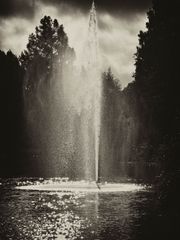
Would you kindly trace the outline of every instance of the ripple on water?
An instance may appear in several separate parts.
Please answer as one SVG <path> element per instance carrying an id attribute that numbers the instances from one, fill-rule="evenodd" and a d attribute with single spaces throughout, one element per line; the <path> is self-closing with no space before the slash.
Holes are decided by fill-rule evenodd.
<path id="1" fill-rule="evenodd" d="M 86 240 L 97 239 L 101 240 L 108 239 L 114 240 L 121 239 L 126 240 L 130 239 L 132 229 L 130 229 L 138 217 L 138 214 L 135 203 L 141 200 L 136 197 L 138 192 L 125 191 L 121 192 L 111 192 L 105 193 L 101 192 L 67 192 L 20 190 L 18 189 L 6 188 L 0 200 L 0 219 L 1 235 L 5 236 L 5 239 L 21 240 L 28 239 L 49 239 L 67 239 L 71 240 L 88 239 Z M 139 195 L 144 194 L 142 191 Z"/>

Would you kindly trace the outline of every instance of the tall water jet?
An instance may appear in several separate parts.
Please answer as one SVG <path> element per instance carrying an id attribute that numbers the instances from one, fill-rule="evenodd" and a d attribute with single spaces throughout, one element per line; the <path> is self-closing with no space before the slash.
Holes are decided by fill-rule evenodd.
<path id="1" fill-rule="evenodd" d="M 99 55 L 98 36 L 98 32 L 97 17 L 95 5 L 93 0 L 92 6 L 90 10 L 88 28 L 87 36 L 85 40 L 83 52 L 79 58 L 80 62 L 77 61 L 76 64 L 80 66 L 80 71 L 77 69 L 75 70 L 76 74 L 71 73 L 72 80 L 68 81 L 66 70 L 64 73 L 64 79 L 63 83 L 65 87 L 66 102 L 70 100 L 70 104 L 73 109 L 74 110 L 70 112 L 69 117 L 72 124 L 70 124 L 69 128 L 75 128 L 72 132 L 73 135 L 76 136 L 74 144 L 78 150 L 78 157 L 76 157 L 77 164 L 80 163 L 78 167 L 83 167 L 83 174 L 85 179 L 90 181 L 92 180 L 99 181 L 99 146 L 100 130 L 101 108 L 101 80 Z M 70 87 L 72 87 L 73 91 L 73 95 L 71 94 Z M 73 127 L 74 122 L 79 124 Z M 74 94 L 74 89 L 77 91 Z"/>
<path id="2" fill-rule="evenodd" d="M 94 136 L 94 140 L 95 160 L 95 181 L 98 182 L 99 180 L 99 148 L 100 130 L 101 108 L 101 85 L 100 68 L 99 56 L 98 35 L 98 31 L 97 18 L 96 9 L 94 1 L 93 0 L 92 6 L 90 11 L 89 22 L 88 34 L 87 47 L 87 54 L 86 59 L 88 76 L 90 84 L 92 87 L 92 102 L 93 114 Z"/>

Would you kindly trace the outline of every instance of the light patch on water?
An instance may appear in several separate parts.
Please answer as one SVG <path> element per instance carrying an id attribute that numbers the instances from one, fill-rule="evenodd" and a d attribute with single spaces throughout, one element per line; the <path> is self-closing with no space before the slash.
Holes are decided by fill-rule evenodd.
<path id="1" fill-rule="evenodd" d="M 145 188 L 144 186 L 131 183 L 107 183 L 101 184 L 101 183 L 97 185 L 95 182 L 88 182 L 80 181 L 78 182 L 69 182 L 55 183 L 49 182 L 51 183 L 41 184 L 31 185 L 21 186 L 15 187 L 18 189 L 23 190 L 40 191 L 65 192 L 63 191 L 72 192 L 97 192 L 101 193 L 106 192 L 130 192 L 143 190 Z"/>
<path id="2" fill-rule="evenodd" d="M 108 183 L 100 184 L 102 190 L 97 192 L 93 192 L 95 187 L 95 182 L 88 183 L 84 181 L 74 182 L 66 181 L 66 179 L 56 178 L 58 179 L 16 179 L 5 181 L 3 193 L 0 200 L 1 209 L 0 210 L 0 219 L 1 235 L 6 236 L 2 239 L 32 239 L 36 240 L 45 239 L 58 239 L 62 240 L 67 239 L 71 240 L 90 239 L 96 239 L 103 240 L 108 239 L 115 240 L 120 239 L 127 240 L 131 239 L 134 230 L 139 232 L 138 223 L 141 216 L 144 216 L 144 207 L 141 206 L 146 204 L 146 200 L 149 195 L 149 191 L 137 191 L 143 188 L 138 185 L 132 184 L 113 184 Z M 61 190 L 62 184 L 75 189 L 77 186 L 77 191 Z M 92 187 L 88 192 L 82 188 Z M 113 192 L 113 191 L 119 187 L 119 192 Z M 46 191 L 47 187 L 54 189 Z M 54 191 L 55 187 L 58 188 L 58 191 Z"/>

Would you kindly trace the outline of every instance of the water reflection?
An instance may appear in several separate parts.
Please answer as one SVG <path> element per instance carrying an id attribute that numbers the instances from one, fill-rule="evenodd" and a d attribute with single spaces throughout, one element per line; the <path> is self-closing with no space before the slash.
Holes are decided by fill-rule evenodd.
<path id="1" fill-rule="evenodd" d="M 137 205 L 142 204 L 142 203 L 146 197 L 146 192 L 132 192 L 100 193 L 96 192 L 92 193 L 74 192 L 65 192 L 29 191 L 15 189 L 7 187 L 1 188 L 0 209 L 0 225 L 1 229 L 0 234 L 0 239 L 31 239 L 35 240 L 42 239 L 57 239 L 61 240 L 66 239 L 77 240 L 82 239 L 93 240 L 97 239 L 102 240 L 106 239 L 115 240 L 120 239 L 125 240 L 132 239 L 132 235 L 136 226 L 137 220 L 143 213 L 138 211 Z"/>

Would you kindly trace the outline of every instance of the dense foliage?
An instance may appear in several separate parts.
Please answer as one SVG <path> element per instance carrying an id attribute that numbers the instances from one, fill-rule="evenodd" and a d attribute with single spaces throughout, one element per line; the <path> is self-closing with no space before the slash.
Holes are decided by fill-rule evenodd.
<path id="1" fill-rule="evenodd" d="M 63 25 L 59 25 L 58 21 L 56 19 L 53 21 L 50 16 L 46 16 L 40 21 L 40 25 L 35 29 L 35 33 L 30 34 L 28 43 L 27 48 L 21 55 L 19 59 L 22 66 L 26 71 L 26 83 L 25 90 L 30 94 L 35 94 L 39 88 L 48 87 L 52 87 L 52 85 L 56 83 L 52 82 L 55 77 L 57 77 L 57 72 L 62 74 L 63 69 L 70 65 L 75 58 L 75 54 L 73 49 L 69 47 L 68 42 L 68 38 L 64 30 Z M 45 99 L 48 96 L 44 96 Z"/>
<path id="2" fill-rule="evenodd" d="M 106 97 L 104 101 L 103 118 L 102 143 L 106 144 L 105 149 L 110 148 L 102 154 L 104 159 L 112 158 L 112 164 L 109 159 L 109 164 L 114 165 L 122 170 L 121 162 L 133 162 L 136 164 L 143 163 L 152 165 L 156 165 L 157 170 L 162 173 L 161 178 L 175 178 L 178 183 L 180 164 L 179 158 L 180 138 L 180 100 L 179 89 L 180 85 L 179 78 L 179 62 L 180 48 L 179 44 L 180 38 L 179 32 L 180 24 L 178 10 L 178 1 L 174 0 L 171 5 L 163 1 L 156 0 L 148 13 L 148 21 L 146 24 L 146 31 L 140 31 L 139 36 L 139 43 L 135 57 L 135 63 L 136 69 L 134 75 L 134 82 L 130 83 L 123 91 L 119 91 L 116 87 L 111 73 L 104 75 L 105 80 L 103 85 Z M 173 182 L 172 188 L 175 188 L 175 181 L 167 181 L 169 185 Z"/>
<path id="3" fill-rule="evenodd" d="M 134 83 L 129 86 L 130 93 L 134 94 L 137 102 L 130 104 L 131 108 L 137 109 L 138 121 L 141 123 L 139 129 L 139 137 L 136 148 L 138 153 L 145 143 L 147 147 L 144 150 L 143 156 L 147 156 L 146 152 L 151 152 L 147 159 L 161 165 L 161 174 L 158 180 L 159 187 L 158 190 L 160 199 L 166 201 L 161 201 L 164 205 L 164 209 L 171 208 L 175 213 L 179 207 L 179 203 L 178 193 L 180 174 L 180 163 L 179 159 L 180 139 L 180 103 L 179 86 L 180 88 L 179 73 L 180 38 L 179 31 L 180 25 L 178 7 L 178 0 L 173 0 L 170 4 L 166 1 L 154 0 L 152 9 L 148 13 L 147 31 L 139 33 L 139 44 L 136 55 L 136 70 L 134 75 L 135 79 Z M 131 98 L 126 89 L 126 98 Z"/>
<path id="4" fill-rule="evenodd" d="M 139 33 L 139 47 L 137 48 L 136 59 L 136 67 L 134 88 L 138 99 L 138 114 L 143 124 L 142 125 L 146 135 L 141 141 L 145 140 L 156 148 L 158 153 L 160 147 L 164 146 L 165 150 L 164 154 L 159 161 L 164 161 L 165 165 L 177 168 L 179 166 L 178 155 L 179 135 L 180 131 L 179 124 L 180 117 L 179 72 L 178 70 L 180 49 L 179 44 L 180 39 L 178 30 L 180 26 L 178 10 L 178 1 L 175 0 L 170 4 L 158 0 L 154 1 L 153 8 L 148 13 L 147 31 Z"/>
<path id="5" fill-rule="evenodd" d="M 19 170 L 22 166 L 22 163 L 19 158 L 20 154 L 20 146 L 22 146 L 23 138 L 22 130 L 23 128 L 23 98 L 22 94 L 23 78 L 23 71 L 21 68 L 17 58 L 11 51 L 8 51 L 6 55 L 4 52 L 0 51 L 0 73 L 1 77 L 0 90 L 0 107 L 1 111 L 0 124 L 0 158 L 1 162 L 0 175 L 3 176 L 7 176 L 12 174 L 14 175 L 19 174 Z"/>

